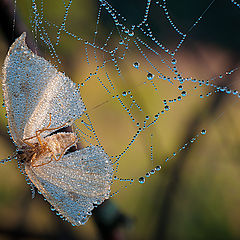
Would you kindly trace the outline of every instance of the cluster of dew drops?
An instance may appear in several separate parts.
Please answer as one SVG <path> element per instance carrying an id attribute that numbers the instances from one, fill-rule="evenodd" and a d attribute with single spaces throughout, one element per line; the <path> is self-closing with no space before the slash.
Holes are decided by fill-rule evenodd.
<path id="1" fill-rule="evenodd" d="M 213 93 L 222 93 L 231 94 L 240 98 L 240 94 L 237 90 L 233 90 L 225 86 L 218 86 L 215 82 L 220 79 L 224 79 L 222 78 L 227 77 L 240 69 L 238 67 L 225 72 L 217 76 L 211 78 L 207 80 L 200 80 L 191 77 L 187 78 L 182 77 L 181 73 L 177 69 L 177 61 L 174 56 L 181 46 L 188 34 L 182 34 L 176 27 L 170 17 L 167 10 L 166 5 L 166 1 L 164 0 L 162 6 L 168 19 L 172 26 L 182 37 L 181 41 L 180 41 L 175 50 L 171 53 L 172 59 L 170 63 L 172 65 L 171 70 L 176 76 L 172 79 L 161 74 L 157 77 L 161 79 L 167 80 L 171 83 L 175 80 L 179 81 L 178 89 L 182 93 L 176 98 L 167 100 L 163 100 L 164 105 L 164 109 L 159 113 L 155 115 L 155 120 L 150 124 L 146 125 L 146 121 L 144 121 L 144 126 L 137 131 L 136 136 L 145 128 L 155 123 L 160 115 L 170 110 L 168 103 L 173 103 L 182 100 L 182 98 L 187 96 L 187 91 L 185 91 L 183 86 L 184 82 L 188 81 L 196 84 L 194 88 L 195 90 L 199 87 L 206 86 L 210 87 L 214 90 L 199 95 L 200 98 L 208 97 L 213 95 Z M 138 177 L 138 182 L 142 184 L 146 182 L 146 178 L 148 178 L 156 172 L 160 171 L 162 167 L 158 165 L 145 174 L 145 176 Z M 175 157 L 178 153 L 184 149 L 190 144 L 195 142 L 199 138 L 199 133 L 190 140 L 190 141 L 180 148 L 169 157 L 165 159 L 166 162 L 171 159 Z M 171 52 L 171 51 L 162 46 L 152 35 L 150 30 L 143 33 L 153 39 L 152 40 L 153 42 L 166 52 Z M 157 89 L 154 85 L 154 74 L 148 71 L 146 75 L 147 80 L 151 82 L 156 91 Z M 134 179 L 126 179 L 118 178 L 116 175 L 113 179 L 123 181 L 134 182 Z M 133 64 L 133 68 L 140 69 L 140 63 L 136 60 Z M 132 99 L 131 91 L 123 91 L 122 95 L 125 97 L 129 94 Z M 191 28 L 195 27 L 202 18 L 204 16 L 200 16 Z M 141 48 L 138 48 L 140 53 L 144 58 L 145 54 Z M 129 32 L 128 30 L 128 36 L 134 36 L 134 31 Z M 129 109 L 123 106 L 133 120 L 134 120 L 131 116 Z M 204 128 L 200 133 L 205 136 L 206 130 Z M 157 69 L 150 61 L 149 62 L 155 70 Z M 150 116 L 146 116 L 146 120 L 148 120 Z M 146 2 L 150 5 L 151 0 Z M 149 9 L 146 9 L 146 16 Z M 122 30 L 126 32 L 125 28 L 122 28 Z M 156 4 L 159 4 L 159 1 L 156 1 Z M 124 44 L 123 43 L 122 39 L 120 44 Z M 145 18 L 142 23 L 143 24 L 145 22 Z M 132 101 L 135 103 L 137 102 L 134 100 Z M 140 39 L 139 42 L 143 42 Z M 141 109 L 140 105 L 139 107 L 140 111 Z M 146 24 L 147 28 L 149 26 Z M 153 52 L 153 50 L 148 47 Z M 139 124 L 137 122 L 137 127 Z M 125 152 L 123 150 L 123 155 Z M 122 156 L 120 155 L 118 159 Z M 116 25 L 120 25 L 119 23 Z M 151 156 L 152 159 L 152 153 Z"/>
<path id="2" fill-rule="evenodd" d="M 58 28 L 55 45 L 50 39 L 47 34 L 46 29 L 41 25 L 44 21 L 44 15 L 43 8 L 37 6 L 36 0 L 32 0 L 33 17 L 32 22 L 32 29 L 38 31 L 41 40 L 45 42 L 53 59 L 54 59 L 60 64 L 61 62 L 57 54 L 54 46 L 58 45 L 60 41 L 60 37 L 62 32 L 78 41 L 82 42 L 85 46 L 86 63 L 90 64 L 90 56 L 88 53 L 88 48 L 92 48 L 95 55 L 94 61 L 97 61 L 96 50 L 110 55 L 110 60 L 114 65 L 120 80 L 122 76 L 118 61 L 125 59 L 126 54 L 129 50 L 130 42 L 134 44 L 139 54 L 143 58 L 145 62 L 134 61 L 132 64 L 135 69 L 146 73 L 146 83 L 151 84 L 154 90 L 158 90 L 155 83 L 160 80 L 167 80 L 169 84 L 178 83 L 179 95 L 175 98 L 167 100 L 163 100 L 164 107 L 161 111 L 156 113 L 153 118 L 147 115 L 142 124 L 136 122 L 134 116 L 131 112 L 132 107 L 136 107 L 139 111 L 143 111 L 141 107 L 134 98 L 132 93 L 128 90 L 122 92 L 122 94 L 113 94 L 116 90 L 113 82 L 106 70 L 106 81 L 96 77 L 101 85 L 112 98 L 118 102 L 128 114 L 131 120 L 136 123 L 138 130 L 126 147 L 119 155 L 110 157 L 116 159 L 116 165 L 115 172 L 117 173 L 121 157 L 126 153 L 138 136 L 143 131 L 156 123 L 161 115 L 171 110 L 170 105 L 181 100 L 191 94 L 184 89 L 184 82 L 190 82 L 195 84 L 194 89 L 205 86 L 214 90 L 199 95 L 200 98 L 209 97 L 218 92 L 229 94 L 240 97 L 240 93 L 227 87 L 217 85 L 215 81 L 228 77 L 239 69 L 238 67 L 206 80 L 200 80 L 190 77 L 183 77 L 177 68 L 177 60 L 176 55 L 187 37 L 204 17 L 204 15 L 212 3 L 208 7 L 197 19 L 190 27 L 187 32 L 183 32 L 179 29 L 170 16 L 167 5 L 167 0 L 157 1 L 146 0 L 145 12 L 142 21 L 138 24 L 127 27 L 127 19 L 119 13 L 105 0 L 99 0 L 99 10 L 97 15 L 96 28 L 93 42 L 89 42 L 69 31 L 66 25 L 72 0 L 67 4 L 64 2 L 65 9 L 64 18 L 61 26 L 57 26 L 53 23 L 46 21 L 44 22 L 50 27 Z M 161 9 L 170 25 L 180 37 L 180 40 L 173 51 L 169 49 L 157 40 L 148 23 L 151 6 Z M 118 47 L 112 50 L 107 50 L 112 36 L 112 31 L 108 36 L 104 45 L 101 47 L 96 44 L 96 40 L 98 33 L 98 26 L 101 21 L 103 10 L 111 17 L 120 37 L 119 46 L 123 46 L 124 50 L 121 56 L 117 55 L 118 51 Z M 174 77 L 164 76 L 147 56 L 147 51 L 149 51 L 154 55 L 160 59 L 160 63 L 165 65 L 174 75 Z M 175 157 L 178 153 L 197 140 L 200 135 L 205 135 L 207 130 L 203 129 L 201 133 L 193 137 L 190 141 L 180 148 L 165 160 L 166 162 Z M 162 165 L 158 165 L 144 175 L 136 179 L 140 184 L 145 183 L 147 178 L 162 169 Z M 90 73 L 88 77 L 79 85 L 79 89 L 102 69 L 106 66 L 109 60 L 104 60 L 102 65 L 97 66 L 95 73 Z M 121 178 L 114 176 L 113 180 L 132 183 L 136 180 L 132 179 Z M 148 40 L 152 44 L 148 44 L 135 33 L 139 31 L 145 35 Z M 131 100 L 131 105 L 127 106 L 122 99 L 127 98 L 129 96 Z M 152 70 L 146 71 L 141 69 L 141 65 L 149 65 Z M 170 57 L 170 61 L 162 57 L 162 52 Z M 230 1 L 240 9 L 240 6 L 235 0 Z M 92 124 L 91 129 L 97 139 L 98 139 Z M 153 160 L 152 147 L 151 145 L 151 160 Z M 107 82 L 111 87 L 107 87 Z M 155 48 L 151 47 L 153 44 Z"/>
<path id="3" fill-rule="evenodd" d="M 143 127 L 138 129 L 135 136 L 133 138 L 128 147 L 118 156 L 116 156 L 117 160 L 117 164 L 119 164 L 119 160 L 123 154 L 127 153 L 126 152 L 137 137 L 139 134 L 147 128 L 154 124 L 155 124 L 159 117 L 161 115 L 170 110 L 170 107 L 168 106 L 168 102 L 171 103 L 182 100 L 182 96 L 183 97 L 187 96 L 187 92 L 183 89 L 183 85 L 178 85 L 178 90 L 181 91 L 181 95 L 176 98 L 168 100 L 163 100 L 164 105 L 164 109 L 159 113 L 158 113 L 153 117 L 155 118 L 152 122 L 147 124 L 147 120 L 151 119 L 150 118 L 149 116 L 145 116 L 145 120 L 143 122 Z M 147 178 L 149 178 L 154 174 L 162 169 L 162 165 L 157 165 L 152 169 L 145 174 L 145 176 L 142 176 L 137 179 L 130 178 L 132 179 L 120 178 L 114 175 L 114 180 L 117 180 L 123 182 L 129 182 L 129 184 L 131 184 L 137 180 L 140 184 L 141 184 L 145 183 Z M 180 148 L 175 152 L 173 152 L 171 156 L 167 157 L 164 161 L 166 162 L 176 157 L 178 153 L 185 149 L 191 144 L 195 142 L 199 137 L 200 136 L 198 133 L 197 135 L 193 137 L 190 141 L 186 143 Z M 129 109 L 124 105 L 123 101 L 120 101 L 132 120 L 134 123 L 135 119 L 132 116 Z M 123 91 L 122 94 L 123 97 L 130 96 L 130 98 L 134 98 L 130 91 Z M 147 80 L 151 80 L 150 81 L 154 79 L 154 74 L 148 72 L 146 76 Z M 140 67 L 140 63 L 136 61 L 136 62 L 133 63 L 133 67 L 137 69 L 141 68 Z M 131 104 L 135 103 L 140 111 L 142 111 L 141 107 L 137 104 L 135 100 L 133 99 Z M 153 157 L 152 150 L 153 152 L 153 147 L 152 144 L 150 148 L 151 150 L 151 160 L 153 163 Z M 203 128 L 200 133 L 201 135 L 205 135 L 207 131 Z M 199 86 L 202 86 L 203 82 L 204 81 L 199 81 Z M 120 192 L 118 191 L 117 191 L 110 196 L 113 196 L 118 193 Z M 138 127 L 141 125 L 137 121 L 136 126 Z M 172 64 L 176 64 L 176 60 L 174 59 Z M 185 79 L 179 81 L 183 84 L 183 83 Z M 215 90 L 215 92 L 221 91 L 220 90 L 220 89 Z M 205 96 L 210 96 L 211 94 L 209 93 Z M 193 80 L 193 82 L 197 82 L 197 80 Z M 118 166 L 116 169 L 116 173 L 118 171 L 117 170 Z M 126 188 L 128 187 L 126 186 L 122 186 Z M 200 95 L 200 99 L 201 97 L 203 95 Z M 131 108 L 132 104 L 130 107 Z"/>

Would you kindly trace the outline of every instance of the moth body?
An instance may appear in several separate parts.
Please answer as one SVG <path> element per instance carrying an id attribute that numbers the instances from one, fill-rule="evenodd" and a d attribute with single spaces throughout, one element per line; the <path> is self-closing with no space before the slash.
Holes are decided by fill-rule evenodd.
<path id="1" fill-rule="evenodd" d="M 28 143 L 28 140 L 24 140 L 25 144 L 19 149 L 17 154 L 18 160 L 19 160 L 23 163 L 28 164 L 32 164 L 33 168 L 35 166 L 46 164 L 49 162 L 49 159 L 55 161 L 59 159 L 69 148 L 76 144 L 77 140 L 77 136 L 73 133 L 68 133 L 60 132 L 62 133 L 57 133 L 50 136 L 43 138 L 40 137 L 40 142 L 37 137 L 34 137 L 34 142 L 32 143 Z"/>

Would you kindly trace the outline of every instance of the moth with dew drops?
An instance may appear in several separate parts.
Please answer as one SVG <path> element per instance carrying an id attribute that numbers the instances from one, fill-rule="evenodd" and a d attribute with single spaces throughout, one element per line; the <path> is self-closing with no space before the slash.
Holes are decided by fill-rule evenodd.
<path id="1" fill-rule="evenodd" d="M 48 61 L 32 52 L 25 43 L 26 33 L 23 33 L 12 45 L 9 50 L 3 66 L 3 80 L 2 84 L 10 134 L 17 148 L 15 154 L 9 159 L 1 160 L 2 163 L 15 159 L 25 175 L 27 180 L 31 186 L 34 195 L 34 186 L 43 195 L 56 211 L 73 225 L 78 226 L 84 224 L 88 219 L 94 207 L 100 204 L 109 197 L 113 171 L 111 162 L 108 156 L 101 147 L 93 145 L 66 154 L 67 150 L 76 144 L 78 139 L 75 133 L 71 132 L 62 132 L 54 133 L 59 129 L 70 125 L 85 112 L 85 107 L 80 95 L 75 85 L 69 78 L 59 71 Z"/>

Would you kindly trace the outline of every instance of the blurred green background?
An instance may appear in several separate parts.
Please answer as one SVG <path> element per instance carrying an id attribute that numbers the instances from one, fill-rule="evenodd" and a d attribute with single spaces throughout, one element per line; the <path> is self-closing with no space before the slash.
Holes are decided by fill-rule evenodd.
<path id="1" fill-rule="evenodd" d="M 240 152 L 239 101 L 238 97 L 231 95 L 214 93 L 209 97 L 199 98 L 200 94 L 205 94 L 214 89 L 206 86 L 200 87 L 194 83 L 185 82 L 184 87 L 188 95 L 181 101 L 170 105 L 170 111 L 163 115 L 153 127 L 142 134 L 120 161 L 118 176 L 124 178 L 132 178 L 136 180 L 132 185 L 123 182 L 113 181 L 113 191 L 120 190 L 104 213 L 110 216 L 119 211 L 124 215 L 124 221 L 115 227 L 106 239 L 240 239 L 240 167 L 239 156 Z M 16 163 L 8 163 L 0 167 L 0 239 L 101 239 L 101 229 L 92 217 L 84 226 L 74 227 L 58 218 L 50 209 L 49 204 L 39 195 L 32 201 L 30 190 L 19 170 Z M 240 21 L 240 10 L 229 1 L 214 1 L 198 25 L 191 31 L 176 57 L 178 69 L 184 76 L 207 80 L 239 66 L 240 36 L 238 29 Z M 101 88 L 96 77 L 92 78 L 81 90 L 81 94 L 101 143 L 109 156 L 120 154 L 138 129 L 130 120 L 127 114 L 116 101 Z M 153 71 L 133 45 L 130 45 L 130 49 L 124 60 L 119 63 L 123 78 L 119 77 L 111 64 L 103 68 L 109 73 L 119 95 L 124 91 L 130 90 L 137 102 L 143 109 L 143 113 L 133 109 L 133 115 L 139 122 L 143 121 L 146 114 L 153 116 L 164 107 L 163 100 L 176 98 L 179 94 L 177 82 L 172 85 L 166 81 L 156 80 L 157 93 L 150 84 L 145 84 L 146 72 Z M 76 83 L 80 83 L 95 71 L 98 64 L 94 60 L 94 51 L 88 47 L 90 65 L 86 60 L 84 44 L 62 33 L 60 43 L 56 48 L 57 53 L 62 62 L 58 67 Z M 97 14 L 97 2 L 92 0 L 74 0 L 70 9 L 66 23 L 67 30 L 93 43 Z M 211 1 L 185 1 L 169 0 L 167 4 L 171 18 L 182 31 L 186 32 L 209 5 Z M 169 48 L 173 49 L 181 38 L 172 29 L 161 10 L 153 1 L 149 16 L 149 23 L 156 38 Z M 111 5 L 127 19 L 126 26 L 141 22 L 147 1 L 127 0 L 121 1 L 111 0 Z M 0 123 L 0 157 L 5 158 L 13 153 L 14 148 L 7 134 L 5 109 L 1 106 Z M 63 1 L 44 1 L 44 18 L 60 26 L 64 15 Z M 102 10 L 95 44 L 102 46 L 114 26 L 107 12 Z M 30 0 L 18 0 L 16 11 L 31 33 L 33 15 Z M 233 89 L 240 89 L 238 81 L 240 74 L 238 70 L 233 75 L 212 81 L 218 85 L 223 85 Z M 202 130 L 206 128 L 207 134 L 176 155 L 173 159 L 165 164 L 164 159 L 170 156 Z M 0 29 L 0 61 L 1 67 L 9 47 L 4 35 Z M 159 164 L 162 165 L 162 170 L 153 175 L 143 184 L 139 184 L 137 179 Z M 55 63 L 51 57 L 48 48 L 38 39 L 38 51 L 46 58 Z M 157 57 L 149 53 L 150 60 L 167 75 L 174 76 L 165 66 L 160 64 Z M 113 49 L 119 43 L 119 35 L 115 30 L 106 48 Z M 46 25 L 46 29 L 52 40 L 56 35 L 56 28 Z M 141 63 L 139 72 L 131 66 L 136 60 Z M 139 34 L 150 46 L 156 47 L 147 37 Z M 150 145 L 153 145 L 153 164 L 150 157 Z M 98 75 L 107 84 L 103 71 Z M 123 99 L 128 105 L 131 100 Z"/>

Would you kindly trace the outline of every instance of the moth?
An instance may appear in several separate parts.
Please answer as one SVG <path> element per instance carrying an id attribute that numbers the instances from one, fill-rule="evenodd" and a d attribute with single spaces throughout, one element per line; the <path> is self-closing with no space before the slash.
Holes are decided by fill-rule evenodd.
<path id="1" fill-rule="evenodd" d="M 35 187 L 64 219 L 76 226 L 84 224 L 88 219 L 94 207 L 100 204 L 109 197 L 113 171 L 111 161 L 105 152 L 102 147 L 93 145 L 87 147 L 73 152 L 67 152 L 69 148 L 77 144 L 78 138 L 74 132 L 55 132 L 60 129 L 73 124 L 75 120 L 82 116 L 86 110 L 83 101 L 77 88 L 73 82 L 63 73 L 58 71 L 50 62 L 32 52 L 25 43 L 26 33 L 22 33 L 20 37 L 16 39 L 10 48 L 6 57 L 3 68 L 3 78 L 2 85 L 10 135 L 17 148 L 16 152 L 10 159 L 6 159 L 1 161 L 3 163 L 9 160 L 15 159 L 23 172 L 33 191 Z"/>

